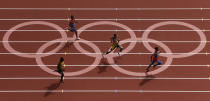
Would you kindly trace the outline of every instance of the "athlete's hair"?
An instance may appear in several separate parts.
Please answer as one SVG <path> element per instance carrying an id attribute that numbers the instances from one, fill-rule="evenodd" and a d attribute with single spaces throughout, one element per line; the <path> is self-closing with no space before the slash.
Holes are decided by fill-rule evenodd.
<path id="1" fill-rule="evenodd" d="M 64 58 L 62 57 L 60 57 L 60 62 L 63 62 L 64 60 Z"/>
<path id="2" fill-rule="evenodd" d="M 159 48 L 157 47 L 153 48 L 155 49 L 155 52 L 159 51 Z"/>
<path id="3" fill-rule="evenodd" d="M 71 15 L 71 19 L 74 19 L 74 15 Z"/>
<path id="4" fill-rule="evenodd" d="M 114 34 L 115 39 L 117 36 L 117 34 Z"/>

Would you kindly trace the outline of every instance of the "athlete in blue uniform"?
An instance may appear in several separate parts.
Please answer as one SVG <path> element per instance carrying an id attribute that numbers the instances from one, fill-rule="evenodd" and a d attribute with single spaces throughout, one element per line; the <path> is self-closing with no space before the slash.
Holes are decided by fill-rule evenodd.
<path id="1" fill-rule="evenodd" d="M 78 33 L 76 27 L 76 23 L 77 23 L 73 15 L 71 15 L 71 19 L 69 23 L 69 27 L 68 30 L 70 30 L 70 31 L 75 33 L 76 37 L 76 40 L 79 40 L 80 39 L 78 35 Z"/>
<path id="2" fill-rule="evenodd" d="M 155 47 L 155 51 L 151 57 L 151 64 L 146 68 L 146 72 L 149 72 L 150 66 L 151 68 L 152 64 L 154 69 L 155 67 L 162 64 L 162 62 L 158 60 L 159 55 L 160 51 L 159 53 L 159 48 L 157 47 Z M 156 64 L 154 66 L 154 63 L 158 63 Z"/>

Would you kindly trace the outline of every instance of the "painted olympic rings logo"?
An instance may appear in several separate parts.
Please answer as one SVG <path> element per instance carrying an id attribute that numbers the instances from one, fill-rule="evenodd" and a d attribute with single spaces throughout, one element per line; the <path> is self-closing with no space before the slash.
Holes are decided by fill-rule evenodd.
<path id="1" fill-rule="evenodd" d="M 82 31 L 94 26 L 101 25 L 110 25 L 119 27 L 126 30 L 129 34 L 130 38 L 124 40 L 119 44 L 124 44 L 129 41 L 135 41 L 130 43 L 129 44 L 127 48 L 123 49 L 122 53 L 127 53 L 131 51 L 136 45 L 137 40 L 138 41 L 143 41 L 143 45 L 151 52 L 154 52 L 153 48 L 149 45 L 148 41 L 150 41 L 159 46 L 163 48 L 166 53 L 172 53 L 171 49 L 163 43 L 159 41 L 149 38 L 148 37 L 151 31 L 159 27 L 167 25 L 179 25 L 184 26 L 196 31 L 199 36 L 201 40 L 201 41 L 198 47 L 189 53 L 194 53 L 192 54 L 161 54 L 159 55 L 167 58 L 167 59 L 164 65 L 157 69 L 149 72 L 146 74 L 153 75 L 157 74 L 167 69 L 170 64 L 172 64 L 173 59 L 176 58 L 181 58 L 188 57 L 200 52 L 205 47 L 206 43 L 203 43 L 206 41 L 206 37 L 204 33 L 197 27 L 191 24 L 183 22 L 177 21 L 170 21 L 160 22 L 153 25 L 147 28 L 145 32 L 144 31 L 142 37 L 138 38 L 136 36 L 132 29 L 127 26 L 117 22 L 107 21 L 97 21 L 99 22 L 95 22 L 87 24 L 83 26 L 79 29 L 78 35 L 82 34 Z M 60 31 L 64 29 L 55 24 L 49 22 L 41 21 L 31 21 L 29 22 L 24 22 L 17 25 L 11 28 L 12 31 L 7 31 L 4 36 L 3 39 L 4 42 L 3 45 L 9 52 L 21 57 L 30 58 L 34 58 L 41 69 L 51 74 L 56 75 L 60 75 L 56 72 L 53 72 L 53 70 L 49 68 L 43 63 L 42 58 L 48 56 L 52 55 L 57 52 L 64 47 L 65 43 L 59 43 L 59 45 L 54 49 L 44 53 L 50 53 L 48 54 L 14 54 L 17 53 L 21 53 L 10 46 L 9 42 L 9 38 L 13 32 L 19 28 L 30 25 L 45 25 L 54 28 L 59 31 L 60 35 L 61 33 L 61 38 L 53 40 L 51 41 L 55 41 L 74 40 L 74 38 L 67 37 L 67 33 L 64 31 Z M 86 55 L 95 58 L 94 62 L 90 66 L 79 71 L 71 72 L 64 72 L 65 76 L 75 76 L 83 74 L 88 72 L 94 69 L 100 62 L 102 58 L 102 54 L 84 54 Z M 118 65 L 111 65 L 114 69 L 124 74 L 126 74 L 132 76 L 146 76 L 145 72 L 139 72 L 129 71 L 122 68 Z M 82 41 L 86 41 L 84 43 L 93 49 L 95 53 L 102 53 L 100 49 L 93 43 L 89 41 L 84 39 L 80 39 L 82 43 Z M 51 45 L 55 44 L 55 42 L 51 42 L 49 41 L 41 46 L 37 51 L 37 53 L 43 53 L 47 47 L 51 46 Z M 89 52 L 80 46 L 79 42 L 72 43 L 78 51 L 82 53 L 89 53 Z M 114 58 L 118 56 L 114 54 L 109 54 L 103 57 L 108 60 L 108 63 L 113 64 L 114 62 Z"/>

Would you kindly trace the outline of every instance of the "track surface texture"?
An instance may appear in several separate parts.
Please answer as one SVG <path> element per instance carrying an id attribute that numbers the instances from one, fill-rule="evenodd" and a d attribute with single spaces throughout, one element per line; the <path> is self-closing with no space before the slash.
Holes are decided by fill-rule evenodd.
<path id="1" fill-rule="evenodd" d="M 210 1 L 206 0 L 115 0 L 32 0 L 2 0 L 0 4 L 0 86 L 0 95 L 1 101 L 98 101 L 178 101 L 210 101 L 209 63 L 210 57 L 210 40 L 209 42 L 210 34 Z M 116 32 L 121 40 L 120 44 L 125 48 L 119 57 L 115 52 L 102 57 L 101 53 L 105 53 L 111 46 L 109 38 Z M 146 75 L 145 70 L 150 62 L 150 57 L 154 47 L 160 47 L 161 54 L 159 59 L 164 63 L 156 68 L 152 68 Z M 76 41 L 73 32 L 63 30 L 68 26 L 68 20 L 72 13 L 78 22 L 76 25 L 81 39 Z M 59 83 L 59 74 L 52 71 L 55 69 L 60 57 L 64 57 L 66 70 L 65 72 L 64 83 Z"/>

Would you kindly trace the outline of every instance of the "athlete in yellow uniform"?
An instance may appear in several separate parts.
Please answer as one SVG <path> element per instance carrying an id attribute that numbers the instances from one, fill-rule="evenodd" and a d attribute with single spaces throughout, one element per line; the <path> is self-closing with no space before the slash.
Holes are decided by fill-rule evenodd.
<path id="1" fill-rule="evenodd" d="M 119 45 L 119 41 L 117 35 L 118 34 L 114 34 L 114 35 L 111 39 L 112 47 L 108 50 L 110 51 L 108 51 L 104 54 L 109 54 L 110 53 L 114 50 L 118 48 L 120 49 L 120 53 L 121 51 L 122 53 L 123 47 Z M 118 53 L 119 55 L 119 52 Z"/>
<path id="2" fill-rule="evenodd" d="M 64 58 L 62 57 L 61 57 L 59 62 L 57 66 L 57 70 L 54 71 L 59 72 L 57 73 L 61 74 L 60 82 L 64 82 L 63 78 L 64 76 L 63 70 L 64 71 L 65 71 L 65 67 L 64 64 L 65 66 L 64 62 Z"/>

